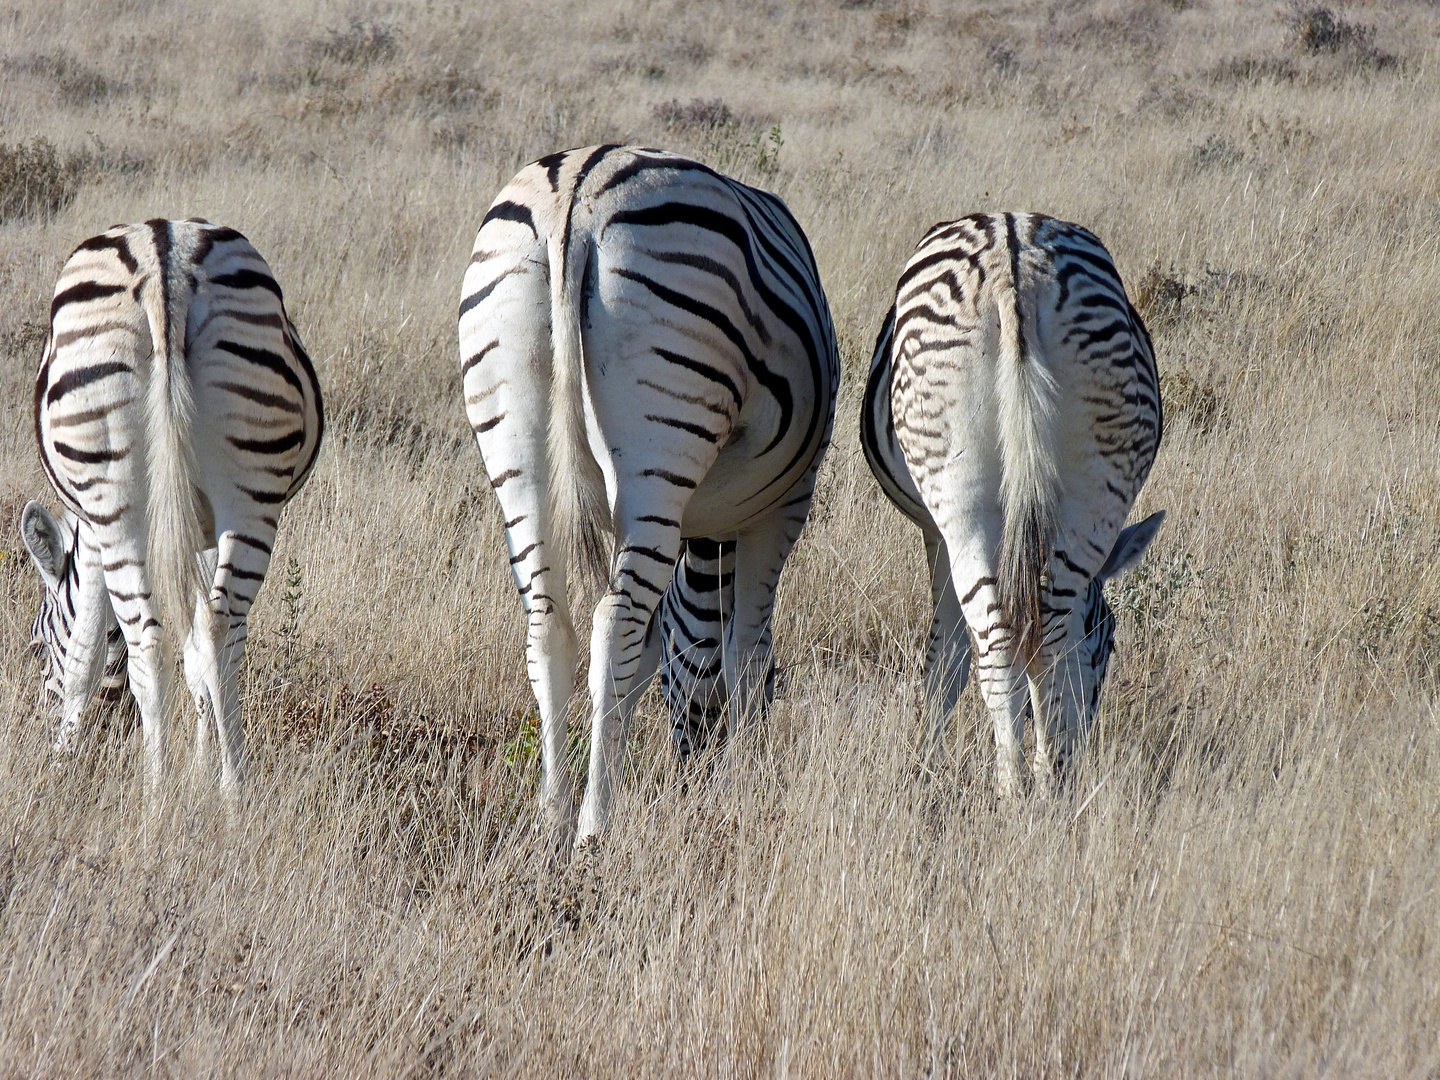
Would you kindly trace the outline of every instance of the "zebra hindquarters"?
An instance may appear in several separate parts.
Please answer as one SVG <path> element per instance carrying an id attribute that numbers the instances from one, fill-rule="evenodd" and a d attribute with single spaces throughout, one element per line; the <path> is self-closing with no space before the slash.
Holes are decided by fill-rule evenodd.
<path id="1" fill-rule="evenodd" d="M 266 263 L 240 232 L 199 220 L 155 220 L 119 227 L 80 243 L 62 271 L 51 307 L 51 338 L 36 381 L 36 430 L 43 462 L 57 493 L 88 528 L 75 544 L 98 554 L 110 607 L 124 637 L 128 679 L 141 713 L 150 789 L 164 773 L 171 648 L 188 629 L 187 679 L 216 715 L 226 750 L 225 783 L 233 794 L 243 774 L 244 749 L 234 668 L 243 649 L 246 613 L 269 563 L 279 511 L 303 484 L 316 458 L 323 430 L 323 413 L 314 369 L 285 313 L 282 292 Z M 195 556 L 218 541 L 214 580 L 207 580 Z M 57 632 L 44 642 L 52 655 L 64 655 L 71 642 Z M 78 647 L 94 653 L 92 626 Z"/>
<path id="2" fill-rule="evenodd" d="M 589 781 L 578 821 L 577 844 L 605 827 L 635 700 L 654 672 L 662 645 L 656 613 L 673 582 L 683 537 L 731 537 L 763 519 L 824 451 L 839 375 L 833 330 L 808 243 L 780 200 L 686 159 L 656 150 L 606 145 L 550 155 L 526 167 L 499 193 L 479 231 L 461 302 L 460 327 L 467 407 L 495 489 L 505 511 L 511 555 L 531 623 L 531 659 L 546 659 L 548 689 L 531 669 L 542 711 L 558 718 L 568 693 L 550 659 L 571 649 L 561 576 L 572 552 L 592 564 L 607 524 L 613 537 L 603 594 L 594 609 L 589 677 L 591 734 Z"/>
<path id="3" fill-rule="evenodd" d="M 540 712 L 541 740 L 540 810 L 542 821 L 552 828 L 568 828 L 573 810 L 572 786 L 566 761 L 568 707 L 572 696 L 579 650 L 567 594 L 567 554 L 555 537 L 548 444 L 551 425 L 553 352 L 550 313 L 551 292 L 544 245 L 528 224 L 492 213 L 477 235 L 476 253 L 464 278 L 459 328 L 462 382 L 466 412 L 503 517 L 510 565 L 526 619 L 526 670 Z"/>
<path id="4" fill-rule="evenodd" d="M 1100 679 L 1080 614 L 1152 464 L 1161 429 L 1157 377 L 1149 339 L 1102 244 L 1088 231 L 1040 214 L 981 214 L 937 226 L 922 240 L 898 284 L 893 345 L 892 407 L 896 433 L 912 477 L 948 548 L 954 586 L 975 644 L 976 676 L 996 727 L 998 789 L 1015 794 L 1022 784 L 1021 738 L 1027 701 L 1036 716 L 1035 774 L 1045 788 L 1081 743 L 1094 713 Z"/>

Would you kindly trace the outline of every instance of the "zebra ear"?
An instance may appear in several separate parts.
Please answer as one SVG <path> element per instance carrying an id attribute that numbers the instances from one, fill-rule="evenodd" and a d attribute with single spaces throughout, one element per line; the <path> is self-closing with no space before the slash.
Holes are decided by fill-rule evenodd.
<path id="1" fill-rule="evenodd" d="M 64 540 L 64 533 L 56 519 L 39 503 L 32 500 L 23 509 L 20 522 L 22 537 L 26 548 L 45 582 L 47 589 L 54 590 L 65 573 L 68 556 Z"/>
<path id="2" fill-rule="evenodd" d="M 1137 523 L 1122 530 L 1108 558 L 1096 576 L 1096 580 L 1102 583 L 1121 574 L 1138 563 L 1156 534 L 1165 516 L 1165 510 L 1160 510 Z"/>

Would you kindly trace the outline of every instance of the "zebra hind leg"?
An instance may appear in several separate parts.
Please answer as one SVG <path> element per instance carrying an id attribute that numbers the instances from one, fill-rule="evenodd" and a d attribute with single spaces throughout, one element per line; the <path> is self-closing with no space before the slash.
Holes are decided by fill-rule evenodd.
<path id="1" fill-rule="evenodd" d="M 218 723 L 215 703 L 205 676 L 207 650 L 196 633 L 208 620 L 208 604 L 205 596 L 197 594 L 196 607 L 191 630 L 184 645 L 182 666 L 187 685 L 196 709 L 196 735 L 193 765 L 195 779 L 203 783 L 210 781 L 211 742 L 210 737 L 214 725 Z M 197 556 L 200 565 L 202 580 L 213 582 L 219 551 L 212 549 Z"/>
<path id="2" fill-rule="evenodd" d="M 578 819 L 577 846 L 604 829 L 609 819 L 614 779 L 624 760 L 629 723 L 636 701 L 653 674 L 658 650 L 646 645 L 653 640 L 649 632 L 653 617 L 673 579 L 681 543 L 678 526 L 646 525 L 617 513 L 616 552 L 608 589 L 594 608 L 589 685 L 591 701 L 591 739 L 588 783 Z M 677 521 L 683 517 L 683 503 L 677 506 L 661 504 L 645 517 Z"/>
<path id="3" fill-rule="evenodd" d="M 972 560 L 968 565 L 951 560 L 952 579 L 961 583 L 974 582 L 961 606 L 965 620 L 973 634 L 975 675 L 985 704 L 993 722 L 996 747 L 996 791 L 1001 799 L 1019 797 L 1025 790 L 1023 750 L 1024 725 L 1030 702 L 1025 663 L 1015 648 L 1015 633 L 1000 620 L 999 596 L 994 583 L 995 575 L 988 565 Z M 949 543 L 952 553 L 957 549 L 953 543 Z"/>
<path id="4" fill-rule="evenodd" d="M 505 517 L 510 564 L 526 620 L 526 669 L 540 716 L 540 758 L 539 821 L 546 831 L 568 831 L 572 823 L 573 803 L 571 772 L 567 762 L 569 705 L 573 695 L 579 648 L 571 616 L 566 578 L 566 557 L 555 540 L 550 524 L 543 441 L 532 436 L 537 427 L 522 430 L 507 443 L 486 446 L 486 466 L 501 483 L 492 482 Z M 539 476 L 540 483 L 525 483 L 520 479 Z"/>

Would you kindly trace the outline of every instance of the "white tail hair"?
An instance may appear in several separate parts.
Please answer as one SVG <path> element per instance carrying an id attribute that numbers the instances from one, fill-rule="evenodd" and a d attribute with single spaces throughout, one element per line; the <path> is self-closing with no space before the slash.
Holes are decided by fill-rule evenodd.
<path id="1" fill-rule="evenodd" d="M 548 441 L 550 506 L 554 533 L 563 556 L 593 582 L 603 581 L 608 576 L 611 523 L 602 472 L 589 446 L 585 410 L 585 379 L 581 319 L 582 292 L 593 249 L 588 237 L 565 228 L 563 239 L 553 234 L 548 239 L 551 298 L 552 372 Z"/>
<path id="2" fill-rule="evenodd" d="M 1000 326 L 1000 355 L 997 378 L 1000 447 L 1002 460 L 1001 501 L 1004 517 L 998 590 L 1003 619 L 1014 632 L 1020 655 L 1028 661 L 1040 647 L 1043 580 L 1053 553 L 1060 495 L 1055 430 L 1057 388 L 1053 375 L 1028 347 L 1018 283 L 1012 273 L 996 281 L 995 294 Z"/>
<path id="3" fill-rule="evenodd" d="M 194 478 L 197 472 L 192 436 L 195 408 L 186 355 L 186 331 L 191 295 L 190 282 L 172 272 L 173 262 L 167 244 L 157 244 L 158 265 L 140 292 L 150 328 L 153 349 L 146 406 L 148 489 L 148 539 L 146 569 L 164 628 L 182 642 L 191 630 L 197 594 L 204 586 L 196 555 L 207 547 Z"/>

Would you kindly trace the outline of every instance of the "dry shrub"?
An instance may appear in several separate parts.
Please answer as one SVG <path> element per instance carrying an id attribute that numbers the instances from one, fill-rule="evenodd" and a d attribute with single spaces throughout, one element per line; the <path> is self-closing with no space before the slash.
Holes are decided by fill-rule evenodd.
<path id="1" fill-rule="evenodd" d="M 1213 168 L 1231 168 L 1239 164 L 1243 159 L 1243 153 L 1222 135 L 1212 134 L 1203 142 L 1193 147 L 1188 155 L 1186 166 L 1190 172 L 1197 173 Z"/>
<path id="2" fill-rule="evenodd" d="M 1160 391 L 1167 422 L 1177 416 L 1184 416 L 1195 431 L 1208 435 L 1223 419 L 1222 399 L 1218 389 L 1213 383 L 1197 378 L 1185 370 L 1163 372 L 1160 379 Z"/>
<path id="3" fill-rule="evenodd" d="M 1157 113 L 1166 120 L 1173 121 L 1185 118 L 1199 111 L 1204 103 L 1204 98 L 1190 89 L 1175 82 L 1164 85 L 1152 85 L 1142 93 L 1135 106 L 1135 112 L 1139 114 Z"/>
<path id="4" fill-rule="evenodd" d="M 500 909 L 522 913 L 523 917 L 508 923 L 496 923 L 496 936 L 503 941 L 502 954 L 518 963 L 551 956 L 559 938 L 584 939 L 608 914 L 613 915 L 613 905 L 606 905 L 606 891 L 596 854 L 596 845 L 592 845 L 569 860 L 543 861 L 533 868 L 514 868 L 496 883 L 497 892 L 506 899 Z"/>
<path id="5" fill-rule="evenodd" d="M 1009 43 L 1002 41 L 991 41 L 985 47 L 985 59 L 988 66 L 997 74 L 1003 77 L 1014 76 L 1020 71 L 1020 59 L 1014 47 Z"/>
<path id="6" fill-rule="evenodd" d="M 13 359 L 24 365 L 38 365 L 40 353 L 49 333 L 48 322 L 31 319 L 23 319 L 0 334 L 0 356 L 5 356 Z M 0 220 L 4 220 L 4 215 L 0 213 Z"/>
<path id="7" fill-rule="evenodd" d="M 14 72 L 33 75 L 53 81 L 61 101 L 70 106 L 101 105 L 111 98 L 128 92 L 128 86 L 111 79 L 95 68 L 77 59 L 66 50 L 50 53 L 40 53 L 27 58 L 8 60 L 3 64 L 4 68 Z"/>
<path id="8" fill-rule="evenodd" d="M 1132 289 L 1132 301 L 1137 310 L 1152 330 L 1173 324 L 1180 318 L 1184 301 L 1198 292 L 1196 286 L 1187 283 L 1172 264 L 1166 269 L 1158 259 L 1149 266 Z"/>
<path id="9" fill-rule="evenodd" d="M 62 158 L 55 145 L 40 136 L 26 143 L 12 145 L 0 142 L 0 223 L 33 216 L 47 216 L 55 213 L 70 203 L 86 173 L 86 163 L 72 155 Z"/>
<path id="10" fill-rule="evenodd" d="M 464 70 L 454 65 L 446 65 L 442 68 L 417 71 L 403 71 L 382 85 L 376 97 L 382 101 L 415 106 L 422 112 L 431 115 L 448 112 L 478 113 L 492 108 L 500 98 L 499 91 L 491 89 L 475 70 Z"/>
<path id="11" fill-rule="evenodd" d="M 671 131 L 711 131 L 735 124 L 735 115 L 722 98 L 694 98 L 683 104 L 677 99 L 657 103 L 653 109 L 653 117 Z"/>
<path id="12" fill-rule="evenodd" d="M 1323 7 L 1308 8 L 1298 5 L 1290 12 L 1287 20 L 1295 41 L 1301 48 L 1312 53 L 1335 52 L 1342 48 L 1370 47 L 1373 41 L 1374 27 L 1352 24 L 1344 20 L 1330 9 Z"/>
<path id="13" fill-rule="evenodd" d="M 390 24 L 354 17 L 345 26 L 333 28 L 321 37 L 309 43 L 308 52 L 314 59 L 328 59 L 349 65 L 369 65 L 387 62 L 395 57 L 399 49 L 397 28 Z"/>
<path id="14" fill-rule="evenodd" d="M 1308 125 L 1297 119 L 1285 117 L 1270 118 L 1257 114 L 1249 117 L 1247 121 L 1247 141 L 1253 149 L 1272 151 L 1306 150 L 1315 145 L 1319 137 L 1316 131 Z"/>
<path id="15" fill-rule="evenodd" d="M 1251 56 L 1247 57 L 1233 57 L 1220 61 L 1208 70 L 1208 78 L 1214 82 L 1224 84 L 1259 82 L 1263 81 L 1288 82 L 1296 80 L 1300 73 L 1295 63 L 1288 58 L 1275 56 Z"/>
<path id="16" fill-rule="evenodd" d="M 872 20 L 874 35 L 872 44 L 881 48 L 893 48 L 902 44 L 918 28 L 928 15 L 927 9 L 922 5 L 911 0 L 899 0 L 874 13 Z"/>
<path id="17" fill-rule="evenodd" d="M 1151 50 L 1157 49 L 1168 34 L 1167 12 L 1146 6 L 1112 14 L 1099 14 L 1087 5 L 1061 4 L 1048 7 L 1046 23 L 1037 33 L 1037 42 L 1046 47 L 1069 49 L 1102 48 L 1114 51 Z"/>
<path id="18" fill-rule="evenodd" d="M 1295 4 L 1284 17 L 1293 42 L 1301 51 L 1314 55 L 1335 55 L 1352 67 L 1379 70 L 1395 68 L 1399 61 L 1395 55 L 1378 49 L 1374 44 L 1375 27 L 1348 22 L 1330 8 Z"/>

